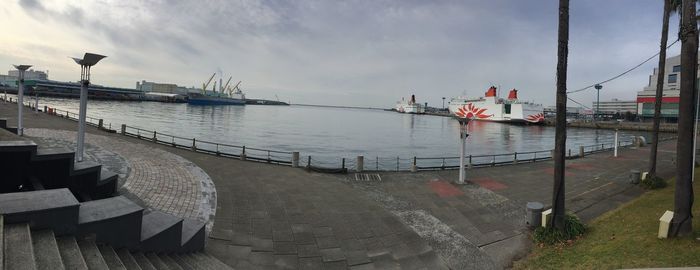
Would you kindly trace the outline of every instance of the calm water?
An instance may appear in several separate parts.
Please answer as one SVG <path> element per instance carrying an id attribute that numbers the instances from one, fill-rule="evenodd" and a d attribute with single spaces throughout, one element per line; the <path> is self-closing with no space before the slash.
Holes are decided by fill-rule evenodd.
<path id="1" fill-rule="evenodd" d="M 424 115 L 410 115 L 378 110 L 350 109 L 298 106 L 194 106 L 186 104 L 175 104 L 148 102 L 91 101 L 88 106 L 88 116 L 105 119 L 106 126 L 111 123 L 113 129 L 118 129 L 121 124 L 199 139 L 246 146 L 286 151 L 300 151 L 302 156 L 311 156 L 315 162 L 337 162 L 342 157 L 353 158 L 361 154 L 373 161 L 378 157 L 395 161 L 397 156 L 401 158 L 459 156 L 459 123 L 452 118 Z M 474 121 L 470 123 L 467 153 L 475 155 L 534 151 L 552 149 L 554 144 L 554 127 L 526 126 Z M 614 131 L 569 128 L 567 138 L 568 148 L 576 152 L 579 146 L 613 142 Z M 76 112 L 78 111 L 78 99 L 40 98 L 40 104 Z M 620 132 L 621 140 L 629 140 L 632 135 L 646 135 L 640 132 Z"/>

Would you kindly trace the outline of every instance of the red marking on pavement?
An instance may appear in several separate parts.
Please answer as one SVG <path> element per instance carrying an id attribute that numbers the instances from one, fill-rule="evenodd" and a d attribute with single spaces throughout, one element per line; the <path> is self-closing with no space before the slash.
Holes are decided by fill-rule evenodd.
<path id="1" fill-rule="evenodd" d="M 575 164 L 571 164 L 566 167 L 569 168 L 581 170 L 593 170 L 594 168 L 592 165 L 583 163 L 579 163 Z"/>
<path id="2" fill-rule="evenodd" d="M 459 195 L 463 195 L 464 193 L 458 188 L 449 183 L 448 181 L 434 179 L 428 182 L 428 183 L 431 189 L 440 197 L 450 197 Z"/>
<path id="3" fill-rule="evenodd" d="M 552 167 L 550 168 L 548 168 L 544 169 L 545 173 L 549 174 L 550 175 L 554 175 L 554 168 Z M 568 171 L 565 171 L 565 176 L 573 176 L 574 174 Z"/>
<path id="4" fill-rule="evenodd" d="M 488 177 L 483 177 L 481 178 L 471 179 L 470 181 L 475 183 L 479 185 L 484 188 L 494 191 L 508 188 L 508 186 L 493 179 Z"/>

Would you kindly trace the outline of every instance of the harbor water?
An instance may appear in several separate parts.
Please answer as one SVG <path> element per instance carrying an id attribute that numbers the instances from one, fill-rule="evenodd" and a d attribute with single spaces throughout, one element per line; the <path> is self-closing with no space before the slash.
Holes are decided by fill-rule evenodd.
<path id="1" fill-rule="evenodd" d="M 105 126 L 118 130 L 122 124 L 188 138 L 281 151 L 299 151 L 302 157 L 311 157 L 316 165 L 331 167 L 339 163 L 341 158 L 346 158 L 350 167 L 357 156 L 363 155 L 372 168 L 378 160 L 396 162 L 398 156 L 401 169 L 409 166 L 413 157 L 425 158 L 436 157 L 457 157 L 459 153 L 459 123 L 451 117 L 403 114 L 379 110 L 300 106 L 203 106 L 169 103 L 109 101 L 89 100 L 88 116 L 104 119 Z M 476 121 L 469 123 L 469 137 L 467 141 L 467 155 L 484 155 L 546 151 L 541 157 L 549 155 L 548 151 L 554 148 L 554 127 L 534 125 L 518 125 Z M 577 153 L 580 145 L 612 144 L 615 131 L 575 128 L 568 128 L 567 133 L 567 148 Z M 74 112 L 78 112 L 78 99 L 40 98 L 39 107 L 47 106 Z M 620 140 L 629 142 L 633 136 L 648 135 L 644 132 L 620 131 Z M 35 102 L 29 97 L 26 102 Z"/>

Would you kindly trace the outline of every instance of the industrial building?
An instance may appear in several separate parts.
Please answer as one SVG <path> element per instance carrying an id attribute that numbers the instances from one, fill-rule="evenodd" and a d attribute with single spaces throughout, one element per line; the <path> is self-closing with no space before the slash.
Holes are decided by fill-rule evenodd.
<path id="1" fill-rule="evenodd" d="M 680 55 L 666 59 L 665 69 L 661 114 L 662 118 L 667 122 L 676 122 L 678 117 L 679 104 L 680 98 L 680 86 L 681 76 Z M 643 90 L 638 92 L 637 97 L 637 113 L 641 119 L 646 120 L 653 118 L 656 89 L 656 85 L 659 71 L 655 68 L 652 75 L 650 75 L 648 85 Z"/>
<path id="2" fill-rule="evenodd" d="M 638 110 L 637 107 L 638 106 L 637 101 L 633 100 L 625 101 L 623 100 L 613 99 L 609 101 L 601 101 L 599 105 L 597 101 L 593 101 L 592 108 L 594 110 L 599 110 L 598 114 L 599 113 L 606 114 L 617 114 L 615 113 L 623 114 L 628 112 L 634 114 L 636 114 Z"/>

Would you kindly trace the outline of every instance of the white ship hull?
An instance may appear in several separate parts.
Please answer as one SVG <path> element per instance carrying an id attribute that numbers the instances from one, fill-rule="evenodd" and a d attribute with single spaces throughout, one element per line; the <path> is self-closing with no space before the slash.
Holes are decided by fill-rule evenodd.
<path id="1" fill-rule="evenodd" d="M 425 108 L 419 104 L 398 103 L 395 108 L 396 111 L 402 113 L 417 114 L 421 114 L 425 113 Z"/>
<path id="2" fill-rule="evenodd" d="M 479 99 L 457 98 L 453 98 L 449 103 L 449 110 L 450 114 L 454 115 L 461 110 L 469 118 L 475 120 L 502 122 L 527 123 L 538 123 L 544 121 L 544 112 L 541 104 L 523 103 L 517 101 L 511 102 L 497 101 L 495 97 L 484 97 Z"/>

